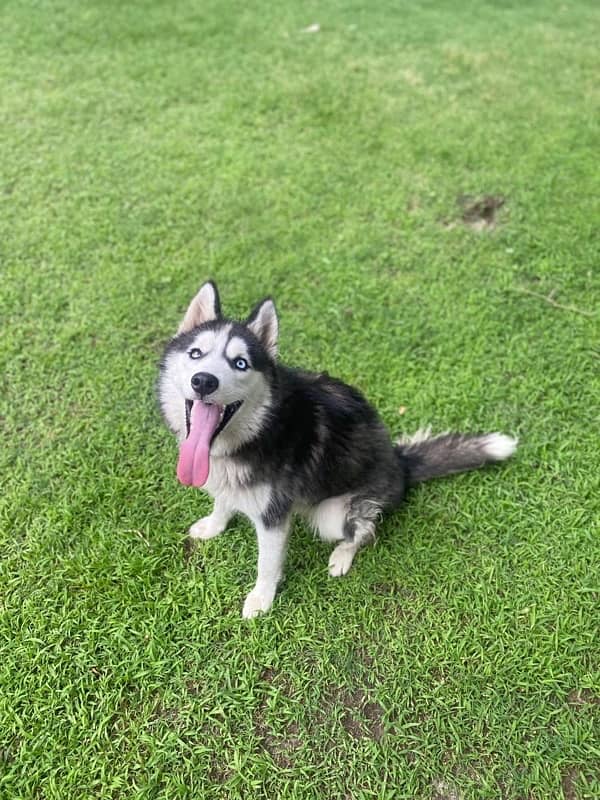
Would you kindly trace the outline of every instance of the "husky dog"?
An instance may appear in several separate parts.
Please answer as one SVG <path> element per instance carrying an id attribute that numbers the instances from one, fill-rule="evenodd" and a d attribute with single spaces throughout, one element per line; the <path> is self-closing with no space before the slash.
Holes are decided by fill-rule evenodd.
<path id="1" fill-rule="evenodd" d="M 251 618 L 270 609 L 282 574 L 291 517 L 295 511 L 304 515 L 322 539 L 336 544 L 328 563 L 330 576 L 346 575 L 358 549 L 374 536 L 376 523 L 384 512 L 399 506 L 411 484 L 505 459 L 515 451 L 517 440 L 499 433 L 472 435 L 446 433 L 436 436 L 424 432 L 393 444 L 383 423 L 359 391 L 324 373 L 314 373 L 286 367 L 277 362 L 278 319 L 273 301 L 268 297 L 258 304 L 244 323 L 222 317 L 217 286 L 212 282 L 204 283 L 190 304 L 174 338 L 167 344 L 161 364 L 158 385 L 159 402 L 167 424 L 180 442 L 177 477 L 183 484 L 203 488 L 215 499 L 212 513 L 190 526 L 189 536 L 206 540 L 221 534 L 236 511 L 245 514 L 255 526 L 258 540 L 258 571 L 256 584 L 245 600 L 242 617 Z"/>

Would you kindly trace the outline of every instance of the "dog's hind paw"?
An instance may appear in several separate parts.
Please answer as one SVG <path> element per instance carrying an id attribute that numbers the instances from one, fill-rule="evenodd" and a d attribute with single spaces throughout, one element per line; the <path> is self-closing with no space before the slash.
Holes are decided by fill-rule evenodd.
<path id="1" fill-rule="evenodd" d="M 357 549 L 347 543 L 342 543 L 337 546 L 330 555 L 329 562 L 329 575 L 332 577 L 340 577 L 345 575 L 349 570 L 352 564 Z"/>
<path id="2" fill-rule="evenodd" d="M 207 540 L 217 536 L 223 532 L 224 528 L 217 523 L 211 515 L 200 519 L 189 528 L 188 535 L 193 539 Z"/>
<path id="3" fill-rule="evenodd" d="M 262 592 L 254 588 L 247 596 L 244 603 L 242 614 L 243 619 L 250 619 L 254 618 L 260 614 L 269 611 L 273 602 L 274 594 Z"/>

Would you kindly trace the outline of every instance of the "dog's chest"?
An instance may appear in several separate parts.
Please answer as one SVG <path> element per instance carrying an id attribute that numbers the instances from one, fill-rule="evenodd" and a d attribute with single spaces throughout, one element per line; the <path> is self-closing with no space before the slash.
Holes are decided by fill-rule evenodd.
<path id="1" fill-rule="evenodd" d="M 204 487 L 213 497 L 223 501 L 228 506 L 254 519 L 261 515 L 268 505 L 271 493 L 269 488 L 264 484 L 251 484 L 249 466 L 239 464 L 227 457 L 212 457 L 210 464 L 209 477 Z"/>
<path id="2" fill-rule="evenodd" d="M 250 472 L 247 466 L 239 463 L 228 457 L 221 457 L 211 456 L 209 474 L 205 487 L 211 495 L 215 496 L 225 493 L 235 493 L 240 491 L 246 489 L 250 481 Z"/>

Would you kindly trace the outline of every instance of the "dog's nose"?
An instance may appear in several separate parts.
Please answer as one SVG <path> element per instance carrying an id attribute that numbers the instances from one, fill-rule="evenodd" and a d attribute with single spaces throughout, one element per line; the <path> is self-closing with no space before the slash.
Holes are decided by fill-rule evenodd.
<path id="1" fill-rule="evenodd" d="M 212 374 L 204 372 L 198 372 L 193 375 L 191 379 L 191 385 L 195 392 L 196 392 L 202 396 L 208 395 L 212 393 L 218 388 L 219 384 L 217 377 Z"/>

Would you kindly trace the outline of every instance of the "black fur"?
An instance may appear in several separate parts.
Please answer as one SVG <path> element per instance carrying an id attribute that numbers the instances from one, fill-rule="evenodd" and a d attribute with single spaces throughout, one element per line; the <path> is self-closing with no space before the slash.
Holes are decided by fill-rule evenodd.
<path id="1" fill-rule="evenodd" d="M 375 499 L 381 508 L 390 508 L 400 503 L 404 496 L 407 484 L 387 430 L 373 409 L 359 391 L 325 374 L 314 374 L 274 365 L 271 374 L 272 401 L 268 419 L 259 435 L 231 456 L 249 466 L 255 483 L 267 482 L 274 487 L 273 499 L 262 521 L 269 526 L 276 526 L 288 512 L 293 502 L 313 506 L 330 497 L 350 493 L 366 500 Z M 349 522 L 347 535 L 351 538 L 351 526 Z"/>

